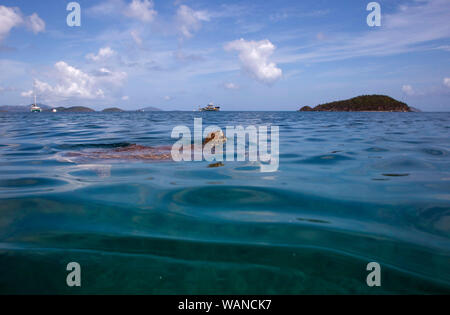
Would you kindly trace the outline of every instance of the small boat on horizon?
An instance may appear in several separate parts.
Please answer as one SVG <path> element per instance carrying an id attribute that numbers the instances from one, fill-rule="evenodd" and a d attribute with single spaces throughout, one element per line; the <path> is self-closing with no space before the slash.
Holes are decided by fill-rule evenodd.
<path id="1" fill-rule="evenodd" d="M 206 106 L 207 107 L 201 108 L 198 110 L 201 112 L 213 111 L 217 112 L 220 111 L 221 108 L 218 106 L 216 106 L 212 103 L 211 103 Z"/>

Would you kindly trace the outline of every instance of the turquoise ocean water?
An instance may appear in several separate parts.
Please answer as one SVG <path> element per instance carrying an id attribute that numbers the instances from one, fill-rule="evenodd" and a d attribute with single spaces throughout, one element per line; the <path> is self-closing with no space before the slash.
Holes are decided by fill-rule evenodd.
<path id="1" fill-rule="evenodd" d="M 0 293 L 42 293 L 211 294 L 253 294 L 450 293 L 450 113 L 308 113 L 286 112 L 222 112 L 218 113 L 156 112 L 152 113 L 84 114 L 43 113 L 39 114 L 0 114 Z M 203 117 L 203 125 L 276 125 L 280 127 L 280 168 L 276 173 L 261 173 L 259 166 L 252 162 L 225 162 L 222 167 L 209 168 L 207 162 L 189 162 L 122 160 L 71 160 L 63 158 L 73 153 L 108 150 L 129 145 L 166 146 L 176 142 L 170 137 L 172 128 L 178 125 L 193 127 L 194 117 Z M 68 262 L 79 262 L 82 272 L 82 288 L 69 288 L 66 284 Z M 366 283 L 368 262 L 378 262 L 381 266 L 382 287 L 369 288 Z"/>

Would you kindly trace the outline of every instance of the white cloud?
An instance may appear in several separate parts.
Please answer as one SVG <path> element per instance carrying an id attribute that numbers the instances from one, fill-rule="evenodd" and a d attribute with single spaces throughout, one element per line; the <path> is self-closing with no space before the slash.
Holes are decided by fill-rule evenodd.
<path id="1" fill-rule="evenodd" d="M 22 13 L 21 15 L 20 9 L 17 8 L 7 7 L 0 5 L 0 41 L 4 39 L 9 33 L 11 29 L 18 26 L 22 24 L 23 22 Z"/>
<path id="2" fill-rule="evenodd" d="M 447 94 L 447 92 L 446 88 L 450 88 L 450 78 L 444 78 L 442 82 L 443 86 L 439 85 L 437 85 L 431 86 L 426 89 L 422 89 L 424 88 L 418 90 L 414 88 L 410 85 L 403 85 L 402 87 L 402 91 L 405 95 L 418 97 L 429 96 L 434 96 L 439 95 L 443 93 Z"/>
<path id="3" fill-rule="evenodd" d="M 45 31 L 45 22 L 35 13 L 28 17 L 24 17 L 20 9 L 16 7 L 7 7 L 0 4 L 0 41 L 7 37 L 12 28 L 17 27 L 24 25 L 28 27 L 32 31 L 36 34 Z"/>
<path id="4" fill-rule="evenodd" d="M 29 28 L 33 31 L 32 32 L 36 34 L 40 32 L 44 32 L 46 27 L 46 25 L 44 21 L 35 13 L 32 14 L 32 15 L 28 17 L 26 22 L 28 27 Z"/>
<path id="5" fill-rule="evenodd" d="M 107 0 L 105 1 L 87 9 L 86 11 L 88 14 L 97 15 L 111 15 L 119 12 L 123 12 L 125 9 L 126 3 L 122 0 Z"/>
<path id="6" fill-rule="evenodd" d="M 157 12 L 154 8 L 154 2 L 151 0 L 133 0 L 132 2 L 128 3 L 123 0 L 107 0 L 91 7 L 86 10 L 87 14 L 94 15 L 101 15 L 105 16 L 118 15 L 124 15 L 130 18 L 138 20 L 147 23 L 153 21 L 157 14 Z"/>
<path id="7" fill-rule="evenodd" d="M 210 21 L 210 14 L 206 11 L 196 11 L 186 5 L 182 5 L 178 8 L 176 18 L 178 29 L 184 37 L 188 38 L 192 37 L 194 32 L 199 30 L 202 26 L 202 22 Z"/>
<path id="8" fill-rule="evenodd" d="M 104 93 L 102 89 L 98 88 L 96 82 L 95 78 L 74 67 L 73 67 L 62 61 L 55 64 L 55 67 L 60 76 L 60 81 L 57 85 L 53 86 L 47 83 L 36 80 L 36 90 L 44 94 L 48 93 L 53 94 L 56 96 L 64 98 L 77 97 L 85 99 L 94 99 L 104 97 Z"/>
<path id="9" fill-rule="evenodd" d="M 143 22 L 152 22 L 157 14 L 157 11 L 154 10 L 154 5 L 153 1 L 149 0 L 133 0 L 128 6 L 124 13 L 128 17 L 137 19 Z"/>
<path id="10" fill-rule="evenodd" d="M 170 96 L 166 96 L 165 95 L 164 100 L 169 101 L 170 101 L 174 98 Z"/>
<path id="11" fill-rule="evenodd" d="M 141 38 L 139 33 L 135 30 L 132 30 L 130 33 L 131 36 L 136 44 L 140 46 L 143 42 Z"/>
<path id="12" fill-rule="evenodd" d="M 232 90 L 239 89 L 239 86 L 231 82 L 226 83 L 224 84 L 224 88 L 227 89 Z"/>
<path id="13" fill-rule="evenodd" d="M 105 90 L 110 88 L 112 86 L 120 86 L 126 78 L 128 74 L 121 72 L 113 72 L 105 68 L 100 69 L 97 75 L 90 75 L 70 65 L 63 61 L 55 63 L 56 76 L 58 83 L 53 85 L 39 80 L 34 80 L 34 86 L 37 93 L 49 100 L 54 101 L 59 101 L 74 98 L 91 100 L 96 99 L 100 99 L 105 97 Z M 34 91 L 28 91 L 21 94 L 24 97 L 29 97 Z"/>
<path id="14" fill-rule="evenodd" d="M 438 50 L 443 50 L 449 52 L 450 52 L 450 45 L 443 45 L 436 47 L 433 49 Z"/>
<path id="15" fill-rule="evenodd" d="M 128 101 L 129 100 L 129 96 L 123 96 L 121 99 L 124 101 Z"/>
<path id="16" fill-rule="evenodd" d="M 22 97 L 26 97 L 28 98 L 32 96 L 33 96 L 33 90 L 29 90 L 29 91 L 22 92 L 21 95 Z"/>
<path id="17" fill-rule="evenodd" d="M 85 56 L 88 59 L 96 62 L 101 61 L 110 57 L 114 56 L 116 53 L 114 50 L 109 47 L 105 47 L 100 49 L 97 55 L 91 53 Z"/>
<path id="18" fill-rule="evenodd" d="M 409 96 L 412 96 L 416 94 L 416 93 L 412 86 L 410 85 L 403 85 L 402 88 L 402 92 Z"/>
<path id="19" fill-rule="evenodd" d="M 124 72 L 114 72 L 106 68 L 100 68 L 95 74 L 98 83 L 107 83 L 111 85 L 117 86 L 121 86 L 123 82 L 127 77 L 127 74 Z"/>
<path id="20" fill-rule="evenodd" d="M 450 78 L 444 78 L 443 82 L 445 86 L 450 88 Z"/>
<path id="21" fill-rule="evenodd" d="M 321 10 L 316 10 L 308 12 L 306 12 L 303 10 L 293 10 L 292 8 L 289 10 L 282 10 L 270 15 L 269 18 L 272 21 L 276 22 L 290 18 L 301 19 L 301 18 L 316 17 L 321 17 L 329 14 L 330 10 L 329 9 Z"/>
<path id="22" fill-rule="evenodd" d="M 239 52 L 239 58 L 241 62 L 243 70 L 245 71 L 257 80 L 264 83 L 269 84 L 273 83 L 282 77 L 282 70 L 273 62 L 269 62 L 269 57 L 272 55 L 276 48 L 269 40 L 253 41 L 247 41 L 243 39 L 230 42 L 225 45 L 225 50 L 230 51 L 235 50 Z"/>

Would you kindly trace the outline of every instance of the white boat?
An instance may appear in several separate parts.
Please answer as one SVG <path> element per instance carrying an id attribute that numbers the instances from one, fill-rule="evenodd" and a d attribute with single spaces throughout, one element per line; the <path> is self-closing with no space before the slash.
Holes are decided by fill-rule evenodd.
<path id="1" fill-rule="evenodd" d="M 42 112 L 42 110 L 37 104 L 36 98 L 36 94 L 34 94 L 34 104 L 31 105 L 31 112 Z"/>
<path id="2" fill-rule="evenodd" d="M 218 106 L 216 106 L 212 103 L 209 104 L 205 107 L 204 108 L 200 108 L 201 113 L 202 112 L 209 111 L 213 111 L 217 112 L 220 111 L 220 107 Z"/>

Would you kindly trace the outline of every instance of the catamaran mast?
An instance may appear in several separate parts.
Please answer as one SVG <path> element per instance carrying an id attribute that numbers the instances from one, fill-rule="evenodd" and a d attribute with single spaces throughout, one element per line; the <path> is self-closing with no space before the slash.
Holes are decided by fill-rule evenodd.
<path id="1" fill-rule="evenodd" d="M 37 106 L 37 102 L 36 91 L 36 83 L 34 80 L 33 85 L 34 101 L 34 105 Z"/>

